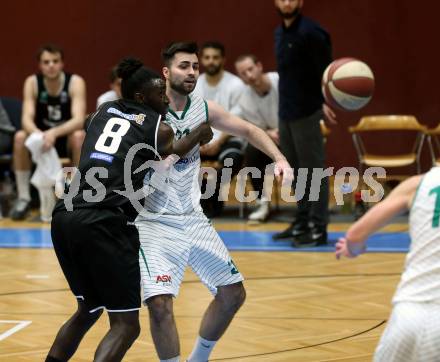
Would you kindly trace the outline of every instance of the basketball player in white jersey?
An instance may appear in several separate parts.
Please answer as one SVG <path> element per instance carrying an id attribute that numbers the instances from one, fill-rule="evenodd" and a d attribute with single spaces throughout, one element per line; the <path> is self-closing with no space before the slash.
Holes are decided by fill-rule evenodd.
<path id="1" fill-rule="evenodd" d="M 198 338 L 188 361 L 207 361 L 215 344 L 225 331 L 235 314 L 244 302 L 245 290 L 242 283 L 243 279 L 224 244 L 200 208 L 200 187 L 198 182 L 200 170 L 200 145 L 208 142 L 212 136 L 210 126 L 232 135 L 244 138 L 270 156 L 275 162 L 275 174 L 292 177 L 292 171 L 286 159 L 263 130 L 227 112 L 217 104 L 207 101 L 193 93 L 199 73 L 199 66 L 196 43 L 173 43 L 163 51 L 164 68 L 163 73 L 167 83 L 167 93 L 170 103 L 165 122 L 173 128 L 175 135 L 174 152 L 182 158 L 172 167 L 167 180 L 157 182 L 154 174 L 146 178 L 145 184 L 156 189 L 147 196 L 143 212 L 136 220 L 141 242 L 141 252 L 140 261 L 144 302 L 148 305 L 150 316 L 150 327 L 157 352 L 161 361 L 176 362 L 180 360 L 180 346 L 173 313 L 173 297 L 177 296 L 185 269 L 189 265 L 215 297 L 206 311 L 201 324 Z"/>
<path id="2" fill-rule="evenodd" d="M 388 323 L 375 352 L 374 361 L 381 362 L 439 361 L 440 357 L 440 201 L 440 167 L 435 167 L 423 176 L 415 176 L 403 182 L 394 189 L 386 199 L 371 209 L 349 229 L 344 238 L 339 239 L 336 245 L 336 258 L 343 256 L 353 258 L 366 251 L 365 241 L 369 235 L 376 231 L 394 216 L 405 210 L 410 210 L 409 222 L 411 242 L 410 250 L 407 256 L 404 270 L 398 287 L 393 299 L 393 309 Z"/>

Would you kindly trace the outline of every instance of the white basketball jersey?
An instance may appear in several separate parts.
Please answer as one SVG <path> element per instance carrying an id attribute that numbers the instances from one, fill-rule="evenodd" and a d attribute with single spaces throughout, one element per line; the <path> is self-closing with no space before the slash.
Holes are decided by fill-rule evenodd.
<path id="1" fill-rule="evenodd" d="M 155 173 L 151 172 L 145 177 L 144 184 L 149 186 L 149 194 L 146 198 L 144 206 L 144 214 L 155 214 L 178 215 L 188 214 L 195 210 L 201 211 L 200 202 L 201 193 L 199 184 L 200 164 L 200 158 L 199 145 L 196 145 L 192 150 L 175 164 L 167 175 L 167 179 L 160 177 L 155 177 Z M 178 140 L 187 135 L 195 128 L 208 120 L 208 107 L 206 101 L 197 95 L 192 94 L 188 96 L 187 103 L 184 110 L 180 112 L 169 111 L 166 116 L 166 123 L 171 126 L 175 134 L 175 139 Z"/>
<path id="2" fill-rule="evenodd" d="M 440 167 L 434 167 L 425 175 L 421 181 L 413 201 L 409 219 L 411 243 L 410 250 L 406 258 L 405 266 L 400 283 L 393 299 L 393 303 L 400 302 L 435 302 L 440 303 Z"/>

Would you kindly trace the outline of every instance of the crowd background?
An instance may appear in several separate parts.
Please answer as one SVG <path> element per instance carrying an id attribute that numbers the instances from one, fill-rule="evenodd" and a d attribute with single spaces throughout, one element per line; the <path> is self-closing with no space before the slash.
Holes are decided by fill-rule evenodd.
<path id="1" fill-rule="evenodd" d="M 3 51 L 0 60 L 0 96 L 21 97 L 24 78 L 37 70 L 35 52 L 42 43 L 51 42 L 61 45 L 65 51 L 66 69 L 82 76 L 87 84 L 88 112 L 94 110 L 97 97 L 108 88 L 108 72 L 119 59 L 128 54 L 135 55 L 157 70 L 161 68 L 160 49 L 174 39 L 189 39 L 201 42 L 216 39 L 224 43 L 228 51 L 226 69 L 234 73 L 234 59 L 244 53 L 256 53 L 267 71 L 275 69 L 273 31 L 280 22 L 272 1 L 228 0 L 221 2 L 210 0 L 193 0 L 189 3 L 178 1 L 163 2 L 158 0 L 140 1 L 97 0 L 93 1 L 60 2 L 49 0 L 42 3 L 19 0 L 2 4 L 2 21 L 0 25 Z M 334 58 L 349 56 L 360 58 L 371 66 L 376 76 L 376 91 L 373 101 L 360 112 L 338 114 L 340 125 L 334 128 L 327 142 L 327 164 L 334 167 L 357 166 L 357 160 L 347 127 L 356 123 L 363 114 L 414 114 L 424 125 L 435 126 L 440 120 L 438 108 L 438 88 L 440 73 L 436 71 L 440 58 L 440 50 L 436 45 L 435 25 L 440 8 L 440 3 L 425 0 L 415 3 L 410 0 L 378 0 L 362 1 L 340 0 L 314 0 L 305 3 L 304 14 L 318 21 L 332 36 Z M 384 135 L 372 141 L 375 148 L 389 148 Z M 407 138 L 393 139 L 393 148 L 406 147 Z M 426 148 L 423 156 L 424 171 L 431 165 Z"/>

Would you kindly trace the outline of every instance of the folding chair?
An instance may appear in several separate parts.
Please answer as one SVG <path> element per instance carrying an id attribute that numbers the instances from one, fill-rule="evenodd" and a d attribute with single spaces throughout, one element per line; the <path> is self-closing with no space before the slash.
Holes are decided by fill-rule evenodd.
<path id="1" fill-rule="evenodd" d="M 417 173 L 421 173 L 420 158 L 421 152 L 427 128 L 419 123 L 415 117 L 410 115 L 380 115 L 376 116 L 371 116 L 363 117 L 356 126 L 349 127 L 349 131 L 352 135 L 355 148 L 357 153 L 359 164 L 359 171 L 361 172 L 364 166 L 376 166 L 388 168 L 401 167 L 407 166 L 415 164 Z M 411 148 L 407 152 L 403 153 L 400 151 L 390 155 L 377 154 L 370 150 L 366 150 L 364 143 L 361 138 L 361 134 L 372 133 L 381 131 L 405 131 L 415 133 L 415 140 Z"/>
<path id="2" fill-rule="evenodd" d="M 433 166 L 440 166 L 440 123 L 436 128 L 428 130 L 427 133 L 427 139 L 430 151 Z"/>

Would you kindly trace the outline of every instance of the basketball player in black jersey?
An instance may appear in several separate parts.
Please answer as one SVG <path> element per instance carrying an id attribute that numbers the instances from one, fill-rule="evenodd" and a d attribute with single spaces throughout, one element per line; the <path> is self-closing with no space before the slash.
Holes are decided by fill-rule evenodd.
<path id="1" fill-rule="evenodd" d="M 53 45 L 43 45 L 38 52 L 38 57 L 40 73 L 27 77 L 24 83 L 23 96 L 22 129 L 15 134 L 14 141 L 13 161 L 17 185 L 18 197 L 10 215 L 15 220 L 24 219 L 29 208 L 30 196 L 30 179 L 31 161 L 29 153 L 24 144 L 27 137 L 34 132 L 43 132 L 44 138 L 43 150 L 48 150 L 54 145 L 61 157 L 67 157 L 67 148 L 70 148 L 73 164 L 78 164 L 81 147 L 84 136 L 83 126 L 86 109 L 86 88 L 84 80 L 78 75 L 63 72 L 63 50 Z"/>
<path id="2" fill-rule="evenodd" d="M 122 100 L 105 103 L 87 122 L 88 127 L 81 153 L 79 168 L 70 186 L 77 185 L 78 191 L 76 196 L 72 198 L 73 211 L 69 211 L 63 200 L 58 201 L 54 211 L 51 231 L 55 252 L 71 289 L 78 302 L 78 309 L 61 328 L 49 353 L 46 362 L 67 361 L 72 357 L 84 335 L 100 316 L 103 309 L 107 310 L 110 322 L 110 329 L 96 350 L 94 361 L 120 361 L 139 334 L 140 330 L 138 312 L 140 305 L 139 235 L 133 221 L 136 215 L 129 199 L 114 191 L 127 189 L 124 178 L 125 159 L 132 147 L 143 143 L 145 147 L 135 154 L 131 167 L 131 181 L 135 190 L 141 189 L 146 171 L 136 173 L 132 172 L 148 160 L 155 160 L 156 154 L 167 155 L 171 153 L 174 134 L 170 127 L 161 122 L 161 115 L 166 113 L 168 101 L 165 92 L 165 84 L 158 74 L 146 68 L 137 60 L 130 58 L 122 61 L 118 67 L 118 74 L 122 79 Z M 89 185 L 90 175 L 100 182 L 99 187 Z"/>

